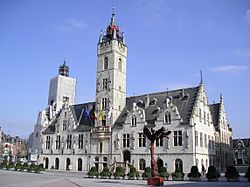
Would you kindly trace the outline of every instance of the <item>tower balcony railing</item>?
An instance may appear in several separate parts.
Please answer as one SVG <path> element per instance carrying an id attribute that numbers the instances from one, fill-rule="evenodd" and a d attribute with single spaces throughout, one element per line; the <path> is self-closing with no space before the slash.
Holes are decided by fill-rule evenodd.
<path id="1" fill-rule="evenodd" d="M 91 131 L 93 136 L 93 138 L 110 138 L 111 134 L 111 126 L 100 126 L 96 127 L 93 127 Z"/>

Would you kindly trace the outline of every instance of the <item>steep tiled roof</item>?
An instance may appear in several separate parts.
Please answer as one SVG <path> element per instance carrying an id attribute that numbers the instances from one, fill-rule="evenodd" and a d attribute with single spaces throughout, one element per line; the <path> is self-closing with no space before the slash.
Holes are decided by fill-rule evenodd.
<path id="1" fill-rule="evenodd" d="M 166 101 L 167 96 L 172 98 L 172 103 L 176 106 L 183 121 L 183 125 L 189 123 L 189 119 L 191 115 L 192 111 L 197 95 L 199 87 L 191 87 L 193 88 L 189 88 L 174 90 L 166 92 L 161 92 L 132 97 L 128 97 L 126 100 L 126 106 L 120 115 L 115 123 L 114 127 L 122 127 L 122 125 L 126 119 L 128 112 L 132 112 L 133 107 L 133 103 L 136 102 L 138 107 L 139 106 L 145 109 L 146 120 L 148 124 L 154 124 L 155 121 L 158 115 L 157 116 L 157 111 L 163 107 Z M 156 103 L 152 105 L 150 103 L 149 106 L 145 108 L 145 102 L 146 104 L 149 100 L 149 103 L 154 102 Z"/>
<path id="2" fill-rule="evenodd" d="M 94 112 L 95 104 L 94 102 L 91 102 L 87 103 L 75 105 L 70 106 L 70 111 L 71 109 L 76 124 L 79 124 L 76 129 L 73 130 L 79 132 L 90 130 L 93 125 L 93 122 L 92 117 Z M 54 134 L 55 132 L 55 125 L 57 122 L 57 117 L 43 132 L 43 134 Z M 89 110 L 89 117 L 85 117 L 84 112 L 85 108 L 88 112 Z"/>
<path id="3" fill-rule="evenodd" d="M 177 108 L 179 112 L 183 124 L 188 124 L 193 108 L 197 95 L 199 87 L 192 87 L 189 88 L 174 90 L 166 92 L 161 92 L 143 95 L 139 96 L 129 97 L 126 98 L 126 105 L 125 107 L 116 121 L 113 128 L 118 128 L 122 126 L 126 119 L 128 113 L 132 112 L 133 108 L 133 103 L 136 102 L 139 107 L 145 109 L 145 114 L 148 125 L 154 125 L 157 118 L 159 109 L 162 109 L 165 103 L 167 97 L 172 97 L 172 102 Z M 86 131 L 90 130 L 94 123 L 92 118 L 94 113 L 95 102 L 86 103 L 75 105 L 69 106 L 72 112 L 75 120 L 77 124 L 79 123 L 78 127 L 73 131 L 79 132 Z M 55 132 L 55 121 L 42 133 L 45 134 L 51 134 Z M 84 109 L 88 109 L 89 113 L 89 117 L 85 117 L 84 113 Z M 145 105 L 149 102 L 148 106 Z M 154 104 L 151 103 L 154 102 Z"/>
<path id="4" fill-rule="evenodd" d="M 220 103 L 217 103 L 213 104 L 209 105 L 209 106 L 211 113 L 212 117 L 212 121 L 214 125 L 215 128 L 218 128 L 219 112 L 220 108 Z"/>

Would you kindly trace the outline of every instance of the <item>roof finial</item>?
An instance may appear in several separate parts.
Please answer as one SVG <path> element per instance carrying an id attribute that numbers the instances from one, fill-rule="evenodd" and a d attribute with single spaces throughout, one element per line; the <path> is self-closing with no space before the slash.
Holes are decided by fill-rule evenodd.
<path id="1" fill-rule="evenodd" d="M 169 95 L 169 90 L 167 86 L 167 98 Z"/>
<path id="2" fill-rule="evenodd" d="M 224 102 L 223 101 L 223 96 L 221 92 L 220 97 L 220 103 Z"/>
<path id="3" fill-rule="evenodd" d="M 115 10 L 114 1 L 112 1 L 112 12 L 111 25 L 115 25 Z"/>
<path id="4" fill-rule="evenodd" d="M 200 82 L 203 83 L 203 77 L 202 70 L 200 70 Z"/>

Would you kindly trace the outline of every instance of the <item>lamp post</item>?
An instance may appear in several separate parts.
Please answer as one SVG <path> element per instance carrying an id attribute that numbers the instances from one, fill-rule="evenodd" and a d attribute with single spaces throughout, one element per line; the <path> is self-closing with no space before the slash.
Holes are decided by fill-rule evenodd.
<path id="1" fill-rule="evenodd" d="M 171 134 L 171 131 L 168 131 L 163 127 L 157 130 L 154 130 L 152 127 L 150 131 L 145 125 L 143 131 L 143 132 L 146 137 L 150 140 L 150 144 L 151 160 L 151 177 L 148 178 L 147 183 L 149 185 L 155 185 L 160 186 L 158 185 L 163 185 L 164 179 L 161 177 L 159 177 L 158 169 L 157 164 L 154 158 L 154 145 L 155 141 L 159 139 L 159 138 L 166 137 Z"/>

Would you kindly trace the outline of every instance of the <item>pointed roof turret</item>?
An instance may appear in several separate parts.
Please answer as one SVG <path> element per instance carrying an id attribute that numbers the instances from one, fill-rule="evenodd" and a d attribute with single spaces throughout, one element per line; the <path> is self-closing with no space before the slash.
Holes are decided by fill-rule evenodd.
<path id="1" fill-rule="evenodd" d="M 99 42 L 97 43 L 100 43 L 112 40 L 117 40 L 122 43 L 125 44 L 125 40 L 124 33 L 121 33 L 120 30 L 119 26 L 116 23 L 115 14 L 115 10 L 113 6 L 112 11 L 112 15 L 111 20 L 109 24 L 106 29 L 106 33 L 105 34 L 101 34 L 99 38 Z"/>

